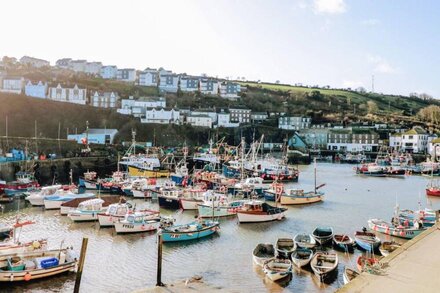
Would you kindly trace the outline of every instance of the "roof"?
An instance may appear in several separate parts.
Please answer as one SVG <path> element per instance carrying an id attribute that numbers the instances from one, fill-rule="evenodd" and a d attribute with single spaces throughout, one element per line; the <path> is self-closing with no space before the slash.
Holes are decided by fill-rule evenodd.
<path id="1" fill-rule="evenodd" d="M 178 111 L 180 110 L 176 108 L 166 107 L 148 107 L 145 109 L 150 110 L 162 111 L 160 110 L 168 111 L 175 110 L 173 111 Z"/>
<path id="2" fill-rule="evenodd" d="M 119 131 L 116 129 L 110 129 L 94 128 L 90 128 L 89 130 L 89 134 L 107 134 L 116 133 Z"/>
<path id="3" fill-rule="evenodd" d="M 440 138 L 436 138 L 432 140 L 431 143 L 434 144 L 440 143 Z"/>
<path id="4" fill-rule="evenodd" d="M 423 128 L 419 127 L 414 127 L 414 128 L 403 133 L 403 135 L 419 135 L 428 134 Z"/>
<path id="5" fill-rule="evenodd" d="M 266 115 L 267 117 L 267 112 L 253 112 L 250 114 L 255 115 Z"/>
<path id="6" fill-rule="evenodd" d="M 199 114 L 192 114 L 187 117 L 195 117 L 206 118 L 210 118 L 211 120 L 211 117 L 207 115 Z"/>

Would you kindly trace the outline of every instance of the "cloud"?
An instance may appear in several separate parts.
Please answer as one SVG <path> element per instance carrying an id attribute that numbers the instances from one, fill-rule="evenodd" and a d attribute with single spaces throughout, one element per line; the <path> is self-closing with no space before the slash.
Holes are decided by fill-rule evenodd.
<path id="1" fill-rule="evenodd" d="M 378 19 L 374 19 L 375 18 L 371 19 L 366 19 L 361 21 L 360 23 L 365 26 L 375 26 L 380 24 L 382 22 Z"/>
<path id="2" fill-rule="evenodd" d="M 386 59 L 379 56 L 372 55 L 368 55 L 368 62 L 374 65 L 374 71 L 377 72 L 381 73 L 390 74 L 398 73 L 399 69 L 390 64 Z"/>
<path id="3" fill-rule="evenodd" d="M 341 14 L 346 12 L 347 8 L 346 4 L 344 1 L 346 0 L 314 0 L 313 4 L 314 12 L 317 14 Z"/>
<path id="4" fill-rule="evenodd" d="M 348 88 L 355 89 L 361 87 L 365 87 L 363 82 L 359 81 L 351 80 L 343 80 L 342 84 L 343 88 Z"/>

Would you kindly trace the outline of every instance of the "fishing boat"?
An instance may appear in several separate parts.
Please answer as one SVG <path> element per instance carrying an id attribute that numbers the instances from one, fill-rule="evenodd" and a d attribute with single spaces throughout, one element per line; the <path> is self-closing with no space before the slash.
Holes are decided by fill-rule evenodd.
<path id="1" fill-rule="evenodd" d="M 295 205 L 310 204 L 322 201 L 324 198 L 324 193 L 319 191 L 316 192 L 312 191 L 304 192 L 304 190 L 300 189 L 292 189 L 290 190 L 286 190 L 286 193 L 281 194 L 280 199 L 280 203 L 283 205 Z"/>
<path id="2" fill-rule="evenodd" d="M 77 198 L 91 198 L 95 197 L 95 194 L 91 193 L 87 193 L 79 194 L 68 191 L 58 190 L 55 194 L 50 196 L 46 196 L 44 199 L 44 203 L 45 209 L 60 209 L 62 203 L 70 201 Z"/>
<path id="3" fill-rule="evenodd" d="M 148 232 L 156 230 L 160 227 L 160 220 L 158 211 L 137 211 L 132 213 L 128 212 L 124 217 L 125 219 L 114 222 L 114 225 L 116 233 L 131 233 Z"/>
<path id="4" fill-rule="evenodd" d="M 36 251 L 42 251 L 47 249 L 47 240 L 45 239 L 39 239 L 41 240 L 36 240 L 25 242 L 11 241 L 1 242 L 0 245 L 0 255 L 20 253 Z"/>
<path id="5" fill-rule="evenodd" d="M 50 186 L 46 186 L 41 188 L 40 190 L 32 192 L 25 198 L 31 205 L 36 206 L 44 206 L 44 197 L 52 195 L 64 186 L 60 185 L 52 185 Z"/>
<path id="6" fill-rule="evenodd" d="M 320 252 L 316 252 L 311 261 L 310 262 L 311 267 L 314 273 L 320 280 L 321 281 L 325 280 L 332 272 L 336 271 L 337 265 L 338 267 L 338 255 L 335 253 Z"/>
<path id="7" fill-rule="evenodd" d="M 94 198 L 96 199 L 90 199 L 79 203 L 78 208 L 69 212 L 68 216 L 71 220 L 75 222 L 90 221 L 94 221 L 98 220 L 98 214 L 103 211 L 103 206 L 104 200 L 103 200 L 99 198 Z"/>
<path id="8" fill-rule="evenodd" d="M 355 236 L 354 238 L 357 245 L 359 247 L 367 251 L 371 252 L 375 250 L 380 246 L 381 242 L 381 240 L 373 233 L 369 232 L 368 233 L 364 227 L 363 231 L 357 231 L 355 232 Z"/>
<path id="9" fill-rule="evenodd" d="M 343 234 L 344 235 L 335 234 L 333 237 L 333 243 L 335 246 L 343 251 L 352 251 L 354 247 L 355 243 L 354 238 L 353 240 L 350 236 Z"/>
<path id="10" fill-rule="evenodd" d="M 0 282 L 6 282 L 29 281 L 48 277 L 67 272 L 74 272 L 77 264 L 77 259 L 71 249 L 66 249 L 48 250 L 0 255 Z"/>
<path id="11" fill-rule="evenodd" d="M 333 228 L 329 227 L 325 227 L 324 226 L 320 227 L 316 227 L 312 233 L 312 237 L 315 239 L 318 244 L 323 245 L 332 240 L 333 236 Z"/>
<path id="12" fill-rule="evenodd" d="M 213 206 L 208 203 L 198 204 L 198 216 L 202 218 L 216 217 L 224 217 L 233 216 L 237 215 L 237 213 L 242 207 L 245 201 L 243 200 L 237 200 L 233 201 L 226 201 L 217 204 Z"/>
<path id="13" fill-rule="evenodd" d="M 253 262 L 257 265 L 262 267 L 265 262 L 274 258 L 275 258 L 275 250 L 273 245 L 269 243 L 261 243 L 257 245 L 253 251 Z"/>
<path id="14" fill-rule="evenodd" d="M 357 174 L 360 174 L 368 176 L 377 177 L 386 177 L 386 171 L 384 167 L 379 165 L 376 163 L 368 163 L 370 164 L 365 164 L 360 167 L 355 168 Z"/>
<path id="15" fill-rule="evenodd" d="M 253 192 L 257 194 L 263 194 L 264 190 L 269 189 L 269 184 L 263 182 L 263 179 L 260 177 L 249 177 L 243 179 L 236 183 L 231 187 L 229 188 L 232 194 L 236 194 L 241 192 L 244 193 Z"/>
<path id="16" fill-rule="evenodd" d="M 271 259 L 264 263 L 263 267 L 263 271 L 268 278 L 272 281 L 277 281 L 287 277 L 291 274 L 292 270 L 292 262 L 288 259 Z"/>
<path id="17" fill-rule="evenodd" d="M 65 202 L 62 203 L 60 209 L 60 214 L 62 215 L 66 215 L 71 211 L 77 209 L 80 203 L 91 199 L 96 198 L 97 197 L 87 197 L 85 198 L 76 198 L 69 201 Z M 117 203 L 125 203 L 126 201 L 125 199 L 115 195 L 111 196 L 107 196 L 99 197 L 104 201 L 102 205 L 103 208 L 107 208 L 109 205 Z"/>
<path id="18" fill-rule="evenodd" d="M 379 250 L 382 255 L 383 256 L 387 256 L 401 246 L 402 245 L 394 241 L 385 241 L 384 243 L 383 241 L 379 247 Z"/>
<path id="19" fill-rule="evenodd" d="M 199 220 L 191 223 L 180 225 L 175 225 L 161 229 L 162 238 L 164 242 L 175 242 L 182 241 L 193 240 L 209 236 L 215 233 L 219 230 L 219 222 L 210 220 Z"/>
<path id="20" fill-rule="evenodd" d="M 263 190 L 263 195 L 265 200 L 268 201 L 278 201 L 279 198 L 284 191 L 284 185 L 275 181 L 271 184 L 269 189 Z"/>
<path id="21" fill-rule="evenodd" d="M 118 203 L 110 204 L 105 212 L 102 212 L 98 213 L 98 220 L 101 228 L 102 227 L 107 227 L 114 226 L 114 223 L 118 222 L 120 220 L 124 219 L 125 215 L 131 210 L 131 205 L 127 203 L 124 203 L 120 202 Z"/>
<path id="22" fill-rule="evenodd" d="M 161 166 L 160 162 L 158 158 L 155 158 L 151 157 L 153 158 L 148 158 L 148 160 L 144 162 L 136 164 L 130 165 L 128 167 L 128 172 L 130 176 L 138 177 L 155 178 L 169 178 L 170 176 L 170 171 L 165 169 L 162 169 Z"/>
<path id="23" fill-rule="evenodd" d="M 440 196 L 440 186 L 437 180 L 437 183 L 434 183 L 433 179 L 432 181 L 431 179 L 431 183 L 427 186 L 426 191 L 426 195 L 429 196 Z"/>
<path id="24" fill-rule="evenodd" d="M 294 264 L 298 267 L 300 268 L 305 266 L 309 264 L 314 255 L 314 253 L 312 249 L 306 248 L 296 248 L 293 252 L 291 256 L 291 259 L 293 263 Z"/>
<path id="25" fill-rule="evenodd" d="M 348 284 L 351 281 L 358 276 L 359 276 L 359 272 L 358 272 L 355 270 L 351 269 L 347 267 L 344 268 L 343 277 L 343 281 L 344 285 Z"/>
<path id="26" fill-rule="evenodd" d="M 357 258 L 356 263 L 358 271 L 362 272 L 365 270 L 367 270 L 379 264 L 379 260 L 378 259 L 374 257 L 370 257 L 362 255 L 361 255 Z"/>
<path id="27" fill-rule="evenodd" d="M 16 180 L 11 182 L 0 181 L 0 193 L 3 192 L 10 197 L 34 190 L 39 187 L 39 185 L 34 176 L 33 173 L 20 171 L 16 173 Z"/>
<path id="28" fill-rule="evenodd" d="M 285 213 L 287 210 L 286 208 L 282 208 L 274 207 L 264 202 L 257 200 L 244 201 L 243 205 L 237 212 L 238 219 L 240 223 L 264 222 L 277 220 L 281 220 L 285 218 Z"/>
<path id="29" fill-rule="evenodd" d="M 279 258 L 290 259 L 290 256 L 295 249 L 295 244 L 292 238 L 278 238 L 277 242 L 276 243 L 276 247 L 277 253 Z"/>
<path id="30" fill-rule="evenodd" d="M 179 186 L 188 186 L 190 182 L 189 173 L 189 171 L 187 165 L 188 147 L 184 146 L 182 149 L 183 155 L 183 157 L 177 164 L 174 172 L 170 174 L 170 179 L 174 182 Z"/>
<path id="31" fill-rule="evenodd" d="M 310 249 L 315 247 L 316 245 L 316 241 L 311 234 L 298 234 L 294 236 L 294 241 L 297 247 L 302 248 L 308 248 Z"/>
<path id="32" fill-rule="evenodd" d="M 397 214 L 400 221 L 404 226 L 413 225 L 415 220 L 416 221 L 421 222 L 424 228 L 425 227 L 430 227 L 434 225 L 436 221 L 436 216 L 434 211 L 428 209 L 422 210 L 421 209 L 417 211 L 407 210 L 402 210 L 399 212 Z"/>
<path id="33" fill-rule="evenodd" d="M 84 172 L 84 176 L 79 178 L 79 186 L 88 189 L 95 190 L 97 187 L 97 173 L 92 171 L 86 171 L 88 172 Z"/>
<path id="34" fill-rule="evenodd" d="M 378 219 L 369 219 L 368 224 L 369 228 L 374 231 L 393 236 L 407 239 L 411 239 L 423 232 L 427 229 L 424 227 L 419 227 L 417 220 L 414 226 L 407 227 L 400 225 L 396 226 L 391 223 Z"/>
<path id="35" fill-rule="evenodd" d="M 182 191 L 177 189 L 178 188 L 164 188 L 159 191 L 158 199 L 159 203 L 159 206 L 164 208 L 171 209 L 180 209 L 180 199 L 182 195 Z"/>
<path id="36" fill-rule="evenodd" d="M 198 205 L 203 203 L 204 201 L 204 197 L 206 190 L 206 189 L 200 186 L 190 187 L 192 186 L 185 188 L 183 191 L 183 197 L 180 198 L 180 205 L 183 210 L 196 210 L 198 209 Z"/>

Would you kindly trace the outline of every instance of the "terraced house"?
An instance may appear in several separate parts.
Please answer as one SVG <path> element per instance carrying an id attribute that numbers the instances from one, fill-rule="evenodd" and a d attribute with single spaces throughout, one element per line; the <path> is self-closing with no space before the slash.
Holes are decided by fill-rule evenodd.
<path id="1" fill-rule="evenodd" d="M 160 77 L 159 86 L 159 90 L 165 92 L 171 92 L 176 93 L 178 90 L 179 76 L 175 74 L 170 73 L 168 74 L 161 74 Z"/>
<path id="2" fill-rule="evenodd" d="M 209 78 L 201 78 L 200 81 L 200 91 L 202 94 L 211 95 L 218 95 L 219 91 L 219 84 L 218 80 L 213 79 Z"/>
<path id="3" fill-rule="evenodd" d="M 194 77 L 182 75 L 181 77 L 180 75 L 180 90 L 183 92 L 195 92 L 199 90 L 199 79 L 198 77 Z"/>
<path id="4" fill-rule="evenodd" d="M 76 85 L 72 88 L 63 87 L 59 84 L 55 87 L 50 87 L 49 90 L 48 99 L 61 102 L 66 102 L 85 105 L 87 102 L 87 93 L 86 89 L 82 89 L 80 88 Z"/>
<path id="5" fill-rule="evenodd" d="M 139 85 L 142 86 L 157 86 L 159 81 L 159 72 L 155 69 L 146 68 L 143 72 L 140 73 L 139 78 Z"/>
<path id="6" fill-rule="evenodd" d="M 240 84 L 234 82 L 228 81 L 224 81 L 220 83 L 220 95 L 221 97 L 235 100 L 235 99 L 239 98 L 239 93 L 241 92 L 241 88 Z"/>
<path id="7" fill-rule="evenodd" d="M 371 151 L 378 151 L 378 145 L 379 135 L 375 131 L 371 129 L 357 128 L 334 128 L 329 130 L 327 142 L 327 150 L 346 151 L 352 152 Z"/>
<path id="8" fill-rule="evenodd" d="M 127 68 L 123 69 L 118 69 L 117 72 L 117 77 L 116 75 L 117 80 L 123 81 L 126 82 L 135 82 L 136 80 L 136 70 L 131 68 Z"/>

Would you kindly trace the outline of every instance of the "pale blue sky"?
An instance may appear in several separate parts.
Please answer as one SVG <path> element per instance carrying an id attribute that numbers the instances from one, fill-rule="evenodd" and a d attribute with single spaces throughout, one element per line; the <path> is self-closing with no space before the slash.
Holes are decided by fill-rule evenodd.
<path id="1" fill-rule="evenodd" d="M 371 76 L 375 74 L 375 89 L 379 92 L 401 94 L 413 92 L 426 92 L 440 98 L 440 1 L 381 0 L 358 1 L 344 0 L 327 0 L 263 1 L 253 0 L 225 1 L 156 0 L 95 1 L 87 0 L 63 1 L 25 1 L 15 0 L 1 2 L 0 29 L 1 33 L 0 54 L 19 57 L 27 55 L 48 59 L 52 62 L 64 57 L 87 59 L 91 61 L 101 61 L 105 64 L 142 69 L 146 67 L 164 67 L 180 73 L 198 74 L 203 73 L 221 77 L 228 76 L 275 82 L 327 85 L 335 87 L 371 87 Z"/>

